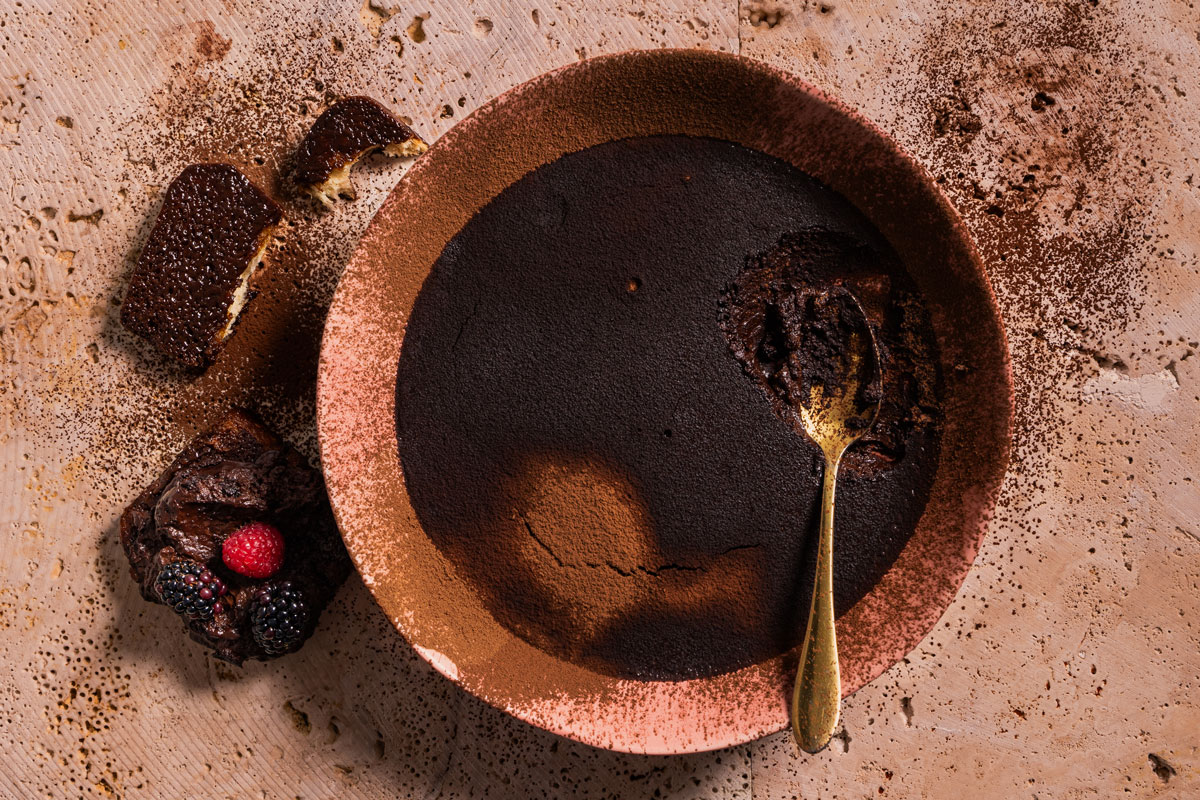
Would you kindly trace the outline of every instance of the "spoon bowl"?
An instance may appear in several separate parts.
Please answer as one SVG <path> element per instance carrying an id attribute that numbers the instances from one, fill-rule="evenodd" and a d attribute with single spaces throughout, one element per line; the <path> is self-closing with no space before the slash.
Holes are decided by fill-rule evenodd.
<path id="1" fill-rule="evenodd" d="M 794 349 L 791 361 L 797 373 L 799 393 L 795 404 L 806 434 L 823 449 L 828 459 L 841 453 L 868 430 L 878 414 L 881 398 L 878 350 L 874 335 L 859 303 L 850 292 L 839 286 L 802 295 L 804 327 L 796 332 L 799 346 Z"/>

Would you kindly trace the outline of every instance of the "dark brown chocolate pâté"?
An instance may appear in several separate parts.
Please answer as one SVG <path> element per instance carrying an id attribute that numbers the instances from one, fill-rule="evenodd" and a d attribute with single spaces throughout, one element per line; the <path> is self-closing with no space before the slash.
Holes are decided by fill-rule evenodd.
<path id="1" fill-rule="evenodd" d="M 265 660 L 297 649 L 313 631 L 318 617 L 350 572 L 351 565 L 335 525 L 320 473 L 310 468 L 301 455 L 280 440 L 246 411 L 232 410 L 212 429 L 193 440 L 163 473 L 123 512 L 119 534 L 133 574 L 145 599 L 181 608 L 171 589 L 186 593 L 206 571 L 219 589 L 195 600 L 201 613 L 182 613 L 190 637 L 213 650 L 216 657 L 238 664 L 248 658 Z M 230 570 L 222 560 L 222 544 L 232 533 L 251 521 L 273 525 L 283 534 L 285 555 L 282 566 L 268 578 L 252 579 Z M 264 606 L 281 597 L 295 625 L 295 638 L 284 643 L 262 639 Z"/>
<path id="2" fill-rule="evenodd" d="M 338 196 L 355 197 L 350 179 L 350 169 L 365 155 L 380 149 L 389 156 L 410 157 L 419 155 L 427 150 L 427 144 L 410 128 L 375 101 L 366 97 L 359 96 L 342 99 L 320 115 L 298 148 L 291 176 L 295 186 L 330 207 Z"/>
<path id="3" fill-rule="evenodd" d="M 447 243 L 414 303 L 396 372 L 396 430 L 407 495 L 424 531 L 478 594 L 498 622 L 542 651 L 602 674 L 638 680 L 681 680 L 726 673 L 777 657 L 798 645 L 811 591 L 823 460 L 819 447 L 795 430 L 777 393 L 761 391 L 757 373 L 773 373 L 793 348 L 775 343 L 795 331 L 797 320 L 779 313 L 784 298 L 830 284 L 853 292 L 875 332 L 884 381 L 878 421 L 845 455 L 839 476 L 834 603 L 842 613 L 863 598 L 897 559 L 921 518 L 939 467 L 941 427 L 940 360 L 924 296 L 889 243 L 847 200 L 786 163 L 728 141 L 659 135 L 609 142 L 566 155 L 534 170 L 496 195 Z M 749 318 L 730 314 L 733 296 Z"/>
<path id="4" fill-rule="evenodd" d="M 140 255 L 122 307 L 121 320 L 125 327 L 149 340 L 159 351 L 191 368 L 206 369 L 231 334 L 242 310 L 253 295 L 252 283 L 272 231 L 283 217 L 280 208 L 233 166 L 222 164 L 198 164 L 189 166 L 171 183 L 145 248 Z"/>

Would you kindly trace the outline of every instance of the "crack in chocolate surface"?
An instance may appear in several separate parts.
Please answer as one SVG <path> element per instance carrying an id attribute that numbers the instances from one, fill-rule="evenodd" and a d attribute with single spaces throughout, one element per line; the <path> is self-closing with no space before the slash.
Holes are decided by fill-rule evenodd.
<path id="1" fill-rule="evenodd" d="M 631 569 L 625 569 L 611 561 L 605 561 L 601 563 L 588 561 L 580 563 L 569 562 L 561 558 L 535 531 L 532 525 L 518 513 L 518 515 L 530 536 L 540 548 L 546 552 L 562 568 L 590 568 L 594 569 L 605 568 L 609 569 L 624 577 L 632 577 L 640 573 L 652 576 L 657 576 L 664 572 L 673 570 L 696 571 L 702 571 L 704 567 L 673 563 L 663 564 L 654 567 L 638 564 Z M 758 545 L 738 545 L 717 555 L 722 555 L 739 550 L 755 547 Z"/>
<path id="2" fill-rule="evenodd" d="M 893 250 L 868 221 L 843 198 L 782 161 L 728 142 L 662 135 L 607 143 L 565 156 L 528 174 L 495 197 L 447 243 L 412 309 L 397 369 L 397 435 L 407 491 L 424 530 L 504 627 L 550 654 L 605 674 L 640 679 L 681 679 L 721 673 L 767 660 L 797 645 L 810 590 L 822 457 L 818 448 L 787 424 L 730 351 L 721 323 L 721 298 L 750 264 L 773 274 L 804 269 L 853 291 L 878 334 L 886 378 L 879 424 L 847 453 L 840 479 L 835 603 L 841 613 L 863 596 L 897 557 L 921 516 L 937 467 L 940 436 L 937 355 L 924 301 Z"/>

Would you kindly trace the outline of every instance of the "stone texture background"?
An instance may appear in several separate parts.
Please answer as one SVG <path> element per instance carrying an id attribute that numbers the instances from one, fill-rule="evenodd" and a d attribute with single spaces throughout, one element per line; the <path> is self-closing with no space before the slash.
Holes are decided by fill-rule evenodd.
<path id="1" fill-rule="evenodd" d="M 229 797 L 244 798 L 406 797 L 977 798 L 1190 797 L 1200 795 L 1200 495 L 1197 490 L 1200 359 L 1199 189 L 1200 14 L 1188 2 L 1089 0 L 834 0 L 784 3 L 603 0 L 494 1 L 174 0 L 9 0 L 0 7 L 0 551 L 0 797 Z M 839 95 L 894 136 L 941 181 L 978 239 L 1006 318 L 1018 391 L 1016 448 L 996 520 L 957 602 L 916 652 L 845 703 L 844 730 L 826 753 L 801 758 L 785 733 L 722 752 L 667 759 L 595 751 L 518 723 L 457 691 L 411 654 L 355 579 L 343 589 L 314 639 L 298 656 L 239 670 L 210 660 L 180 635 L 170 610 L 142 602 L 122 562 L 114 523 L 125 503 L 223 403 L 248 400 L 312 455 L 312 383 L 321 315 L 344 260 L 403 167 L 379 158 L 355 173 L 361 197 L 327 214 L 294 202 L 271 256 L 275 273 L 243 326 L 263 326 L 273 306 L 295 322 L 266 347 L 252 352 L 235 346 L 201 380 L 183 378 L 116 325 L 117 303 L 164 186 L 189 161 L 227 159 L 267 187 L 316 114 L 335 96 L 365 92 L 393 107 L 431 141 L 488 98 L 547 69 L 604 52 L 663 45 L 725 49 L 780 65 Z"/>

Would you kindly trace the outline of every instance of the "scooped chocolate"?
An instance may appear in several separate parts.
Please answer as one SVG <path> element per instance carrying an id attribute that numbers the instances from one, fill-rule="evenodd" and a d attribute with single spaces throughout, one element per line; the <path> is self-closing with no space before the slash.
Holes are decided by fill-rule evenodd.
<path id="1" fill-rule="evenodd" d="M 919 429 L 923 434 L 940 430 L 939 376 L 935 347 L 921 298 L 909 286 L 897 285 L 884 264 L 872 264 L 878 258 L 870 248 L 843 233 L 821 227 L 784 234 L 775 246 L 751 257 L 722 293 L 719 322 L 732 352 L 769 401 L 776 414 L 796 432 L 805 435 L 796 407 L 806 400 L 812 381 L 831 382 L 830 370 L 841 355 L 835 350 L 842 335 L 835 330 L 818 330 L 813 323 L 832 324 L 813 315 L 808 307 L 815 293 L 844 290 L 855 296 L 875 334 L 881 380 L 864 381 L 865 401 L 882 401 L 876 420 L 843 459 L 843 466 L 866 473 L 877 472 L 902 459 L 907 438 Z"/>
<path id="2" fill-rule="evenodd" d="M 351 565 L 334 522 L 320 474 L 309 467 L 302 457 L 245 411 L 234 410 L 225 415 L 214 428 L 193 440 L 166 470 L 123 512 L 119 533 L 133 576 L 147 601 L 163 603 L 162 591 L 155 585 L 165 567 L 184 560 L 214 574 L 228 589 L 217 601 L 223 607 L 209 619 L 184 619 L 189 634 L 223 660 L 239 664 L 247 658 L 268 659 L 281 654 L 265 648 L 253 633 L 253 618 L 260 591 L 290 584 L 289 590 L 302 596 L 306 608 L 302 636 L 287 649 L 292 651 L 311 634 L 319 615 L 350 572 Z M 284 533 L 285 559 L 278 571 L 267 579 L 251 579 L 229 569 L 222 561 L 222 544 L 233 533 L 248 522 L 266 522 Z"/>
<path id="3" fill-rule="evenodd" d="M 282 219 L 281 209 L 236 168 L 227 164 L 198 164 L 189 166 L 170 184 L 149 238 L 138 259 L 120 312 L 123 326 L 149 340 L 159 351 L 191 368 L 206 369 L 233 331 L 243 309 L 254 296 L 253 281 L 272 232 Z"/>
<path id="4" fill-rule="evenodd" d="M 357 96 L 338 101 L 319 116 L 301 143 L 295 155 L 291 177 L 295 185 L 327 206 L 332 206 L 337 196 L 354 197 L 354 192 L 349 170 L 365 155 L 380 149 L 389 156 L 410 157 L 419 155 L 427 150 L 427 145 L 416 133 L 377 102 L 367 97 Z"/>
<path id="5" fill-rule="evenodd" d="M 612 142 L 569 154 L 528 174 L 491 199 L 447 244 L 426 280 L 410 315 L 397 368 L 396 425 L 406 490 L 423 529 L 500 623 L 545 652 L 598 672 L 628 678 L 673 680 L 722 673 L 772 658 L 799 644 L 808 607 L 823 460 L 818 447 L 785 422 L 730 349 L 721 321 L 722 300 L 732 283 L 750 295 L 805 268 L 823 283 L 840 282 L 858 298 L 878 337 L 886 379 L 880 421 L 846 454 L 840 475 L 835 553 L 835 606 L 843 612 L 871 589 L 900 553 L 920 519 L 938 467 L 940 434 L 938 356 L 923 298 L 888 242 L 847 200 L 784 162 L 725 141 L 658 135 Z"/>
<path id="6" fill-rule="evenodd" d="M 827 398 L 841 394 L 849 377 L 854 376 L 859 392 L 857 408 L 874 410 L 881 396 L 873 350 L 873 335 L 858 303 L 847 290 L 836 284 L 820 282 L 800 263 L 789 280 L 760 276 L 757 282 L 745 280 L 730 285 L 722 301 L 721 323 L 731 349 L 746 371 L 785 414 L 783 419 L 799 433 L 804 434 L 803 410 L 814 410 Z M 857 431 L 867 427 L 873 418 L 852 416 L 847 419 L 848 427 Z"/>

